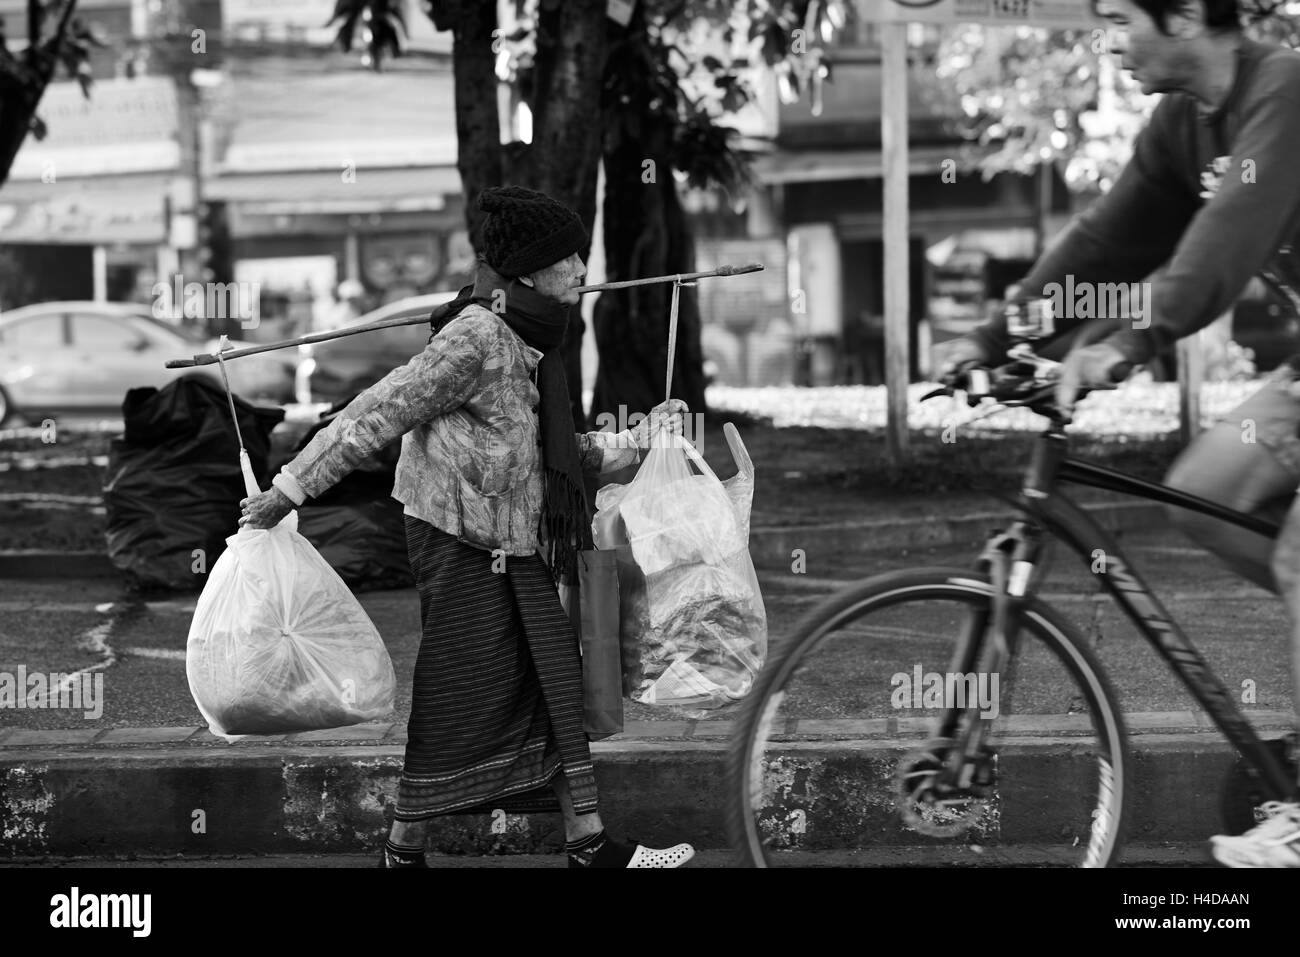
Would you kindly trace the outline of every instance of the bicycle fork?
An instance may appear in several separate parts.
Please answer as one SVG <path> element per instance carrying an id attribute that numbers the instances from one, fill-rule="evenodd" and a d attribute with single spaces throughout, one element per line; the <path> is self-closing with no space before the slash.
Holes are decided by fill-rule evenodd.
<path id="1" fill-rule="evenodd" d="M 1022 520 L 1016 520 L 1007 531 L 995 533 L 989 540 L 975 565 L 976 570 L 988 574 L 993 586 L 990 612 L 973 611 L 957 642 L 949 671 L 963 675 L 977 673 L 982 665 L 990 674 L 1004 675 L 1015 654 L 1019 637 L 1021 608 L 1036 579 L 1042 548 L 1041 530 Z M 991 751 L 984 744 L 993 719 L 982 716 L 977 701 L 962 708 L 949 708 L 939 715 L 937 737 L 955 740 L 956 744 L 945 757 L 942 778 L 951 786 L 964 790 L 992 784 Z M 1008 686 L 999 680 L 999 691 Z"/>

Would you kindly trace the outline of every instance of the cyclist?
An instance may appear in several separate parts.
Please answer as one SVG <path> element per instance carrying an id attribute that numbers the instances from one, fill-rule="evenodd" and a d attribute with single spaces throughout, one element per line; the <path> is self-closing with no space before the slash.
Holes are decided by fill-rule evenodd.
<path id="1" fill-rule="evenodd" d="M 1109 23 L 1112 48 L 1146 93 L 1166 93 L 1137 139 L 1133 156 L 1110 192 L 1071 222 L 1018 285 L 1017 295 L 1041 296 L 1098 283 L 1139 283 L 1163 265 L 1166 270 L 1146 287 L 1150 292 L 1107 338 L 1070 350 L 1062 367 L 1056 400 L 1068 413 L 1082 388 L 1114 388 L 1114 381 L 1222 315 L 1257 272 L 1284 289 L 1300 270 L 1292 245 L 1300 246 L 1300 52 L 1247 39 L 1240 29 L 1237 0 L 1092 0 L 1095 11 Z M 1199 437 L 1178 457 L 1166 480 L 1169 485 L 1239 510 L 1256 513 L 1296 492 L 1300 482 L 1300 364 L 1299 355 L 1270 376 L 1260 391 Z M 1300 714 L 1300 499 L 1295 499 L 1277 546 L 1258 535 L 1172 508 L 1173 518 L 1193 538 L 1245 577 L 1284 596 L 1292 623 L 1295 708 Z M 1214 836 L 1211 849 L 1218 861 L 1233 866 L 1300 867 L 1300 803 L 1269 802 L 1264 822 L 1242 836 Z M 949 379 L 972 364 L 998 364 L 1008 348 L 1005 324 L 1000 318 L 947 345 L 940 362 L 941 376 Z M 1057 330 L 1078 334 L 1083 326 L 1066 302 L 1057 319 Z"/>

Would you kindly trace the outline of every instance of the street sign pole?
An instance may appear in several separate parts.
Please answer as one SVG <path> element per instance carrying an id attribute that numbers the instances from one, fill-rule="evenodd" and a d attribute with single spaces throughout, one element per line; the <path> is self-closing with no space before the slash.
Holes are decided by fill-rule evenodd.
<path id="1" fill-rule="evenodd" d="M 979 23 L 994 26 L 1026 26 L 1061 29 L 1099 27 L 1103 22 L 1092 13 L 1086 0 L 854 0 L 860 20 L 880 24 L 882 56 L 881 119 L 884 208 L 883 242 L 884 252 L 885 366 L 887 398 L 887 449 L 893 461 L 905 461 L 908 455 L 907 395 L 910 375 L 910 261 L 908 214 L 907 25 L 912 22 L 938 24 Z"/>
<path id="2" fill-rule="evenodd" d="M 907 89 L 908 52 L 906 23 L 884 23 L 880 30 L 882 53 L 882 100 L 881 133 L 882 138 L 885 349 L 885 372 L 887 396 L 887 451 L 892 462 L 901 463 L 908 459 L 908 406 L 910 322 L 910 261 L 908 211 L 908 112 Z"/>

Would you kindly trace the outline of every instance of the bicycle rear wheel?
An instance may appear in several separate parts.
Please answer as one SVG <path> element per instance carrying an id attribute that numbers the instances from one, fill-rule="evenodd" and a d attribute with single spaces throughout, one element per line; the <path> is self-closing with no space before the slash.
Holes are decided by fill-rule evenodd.
<path id="1" fill-rule="evenodd" d="M 833 597 L 808 614 L 772 654 L 741 709 L 728 754 L 728 827 L 742 864 L 758 866 L 1107 866 L 1118 860 L 1128 800 L 1125 727 L 1113 690 L 1082 635 L 1041 602 L 1031 599 L 1023 607 L 1015 654 L 1001 674 L 986 670 L 993 589 L 987 577 L 964 569 L 930 568 L 875 576 Z M 973 776 L 957 789 L 943 787 L 937 769 L 976 721 L 984 725 L 986 746 Z M 955 655 L 964 632 L 979 636 L 974 657 Z"/>

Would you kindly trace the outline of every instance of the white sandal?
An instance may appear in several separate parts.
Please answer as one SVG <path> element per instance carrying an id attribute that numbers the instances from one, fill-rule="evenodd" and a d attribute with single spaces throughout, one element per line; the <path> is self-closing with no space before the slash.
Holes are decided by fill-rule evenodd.
<path id="1" fill-rule="evenodd" d="M 670 848 L 664 849 L 652 849 L 638 844 L 632 858 L 626 866 L 630 868 L 676 868 L 693 858 L 695 852 L 693 847 L 687 843 L 681 843 Z"/>

